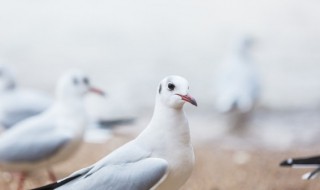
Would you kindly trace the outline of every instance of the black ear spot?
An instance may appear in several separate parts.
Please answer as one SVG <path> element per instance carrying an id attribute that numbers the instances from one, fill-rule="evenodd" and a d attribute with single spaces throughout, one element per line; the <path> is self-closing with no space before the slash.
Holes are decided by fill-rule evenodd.
<path id="1" fill-rule="evenodd" d="M 162 85 L 160 83 L 159 90 L 159 94 L 161 94 L 162 89 Z"/>
<path id="2" fill-rule="evenodd" d="M 83 80 L 83 83 L 87 85 L 89 85 L 90 82 L 88 78 L 86 76 Z"/>
<path id="3" fill-rule="evenodd" d="M 73 82 L 76 86 L 79 82 L 77 78 L 73 78 Z"/>

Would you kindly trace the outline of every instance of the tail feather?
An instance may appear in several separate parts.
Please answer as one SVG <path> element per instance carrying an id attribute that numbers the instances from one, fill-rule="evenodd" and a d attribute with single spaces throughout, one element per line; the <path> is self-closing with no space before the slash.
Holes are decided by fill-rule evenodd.
<path id="1" fill-rule="evenodd" d="M 126 125 L 134 123 L 135 119 L 133 118 L 123 118 L 125 119 L 120 119 L 106 120 L 102 120 L 98 121 L 99 125 L 103 128 L 113 128 L 120 125 Z"/>
<path id="2" fill-rule="evenodd" d="M 65 179 L 54 183 L 50 184 L 40 187 L 32 189 L 30 190 L 53 190 L 64 185 L 77 178 L 81 176 L 81 174 L 77 175 L 76 175 Z"/>
<path id="3" fill-rule="evenodd" d="M 320 156 L 313 156 L 315 157 L 299 158 L 293 159 L 289 159 L 285 160 L 280 163 L 280 166 L 285 167 L 293 167 L 298 166 L 296 167 L 302 166 L 300 167 L 305 166 L 313 166 L 311 165 L 319 166 L 320 164 Z"/>

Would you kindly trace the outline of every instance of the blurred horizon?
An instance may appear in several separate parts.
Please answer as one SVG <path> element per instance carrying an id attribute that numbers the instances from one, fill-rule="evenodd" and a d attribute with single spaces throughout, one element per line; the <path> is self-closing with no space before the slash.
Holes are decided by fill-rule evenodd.
<path id="1" fill-rule="evenodd" d="M 95 1 L 91 2 L 68 0 L 66 1 L 38 1 L 18 2 L 14 1 L 0 2 L 0 59 L 15 69 L 18 81 L 21 85 L 53 92 L 58 78 L 66 70 L 73 68 L 83 69 L 91 75 L 93 81 L 104 88 L 110 95 L 124 102 L 130 102 L 131 109 L 152 108 L 154 103 L 154 97 L 158 83 L 165 76 L 173 74 L 181 75 L 189 80 L 192 94 L 199 102 L 200 110 L 213 109 L 214 79 L 217 66 L 228 54 L 233 36 L 242 33 L 248 33 L 254 37 L 256 45 L 252 52 L 255 64 L 261 76 L 263 90 L 260 105 L 264 107 L 283 109 L 309 108 L 320 105 L 320 19 L 317 7 L 320 3 L 316 1 L 303 2 L 298 0 L 264 1 L 257 2 L 248 0 L 240 1 L 152 1 Z"/>

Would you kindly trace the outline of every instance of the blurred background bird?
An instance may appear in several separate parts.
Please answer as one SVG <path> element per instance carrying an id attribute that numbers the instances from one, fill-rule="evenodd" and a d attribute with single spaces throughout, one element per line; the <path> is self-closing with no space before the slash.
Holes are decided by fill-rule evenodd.
<path id="1" fill-rule="evenodd" d="M 82 141 L 83 135 L 88 124 L 88 119 L 84 104 L 84 96 L 89 92 L 93 92 L 104 96 L 104 92 L 92 86 L 90 80 L 82 71 L 76 71 L 71 71 L 62 76 L 57 85 L 56 90 L 56 98 L 54 103 L 45 111 L 37 116 L 31 117 L 16 124 L 12 129 L 8 130 L 0 135 L 0 169 L 4 171 L 15 172 L 20 172 L 17 189 L 22 190 L 25 178 L 28 173 L 43 168 L 47 169 L 49 176 L 52 181 L 57 180 L 51 168 L 54 164 L 65 160 L 72 156 L 80 146 Z"/>
<path id="2" fill-rule="evenodd" d="M 16 80 L 14 69 L 5 64 L 0 64 L 0 122 L 2 130 L 6 130 L 13 126 L 17 123 L 32 116 L 38 115 L 49 107 L 53 103 L 53 98 L 47 92 L 36 89 L 26 88 L 21 87 Z M 85 141 L 92 143 L 101 143 L 106 141 L 113 135 L 112 132 L 114 128 L 125 125 L 130 125 L 135 121 L 135 117 L 132 115 L 123 115 L 115 117 L 109 112 L 105 113 L 103 109 L 108 106 L 109 101 L 106 102 L 106 98 L 89 97 L 89 100 L 85 101 L 86 109 L 89 115 L 90 120 L 85 136 Z"/>
<path id="3" fill-rule="evenodd" d="M 226 56 L 224 61 L 222 61 L 217 71 L 217 75 L 215 79 L 216 87 L 215 107 L 217 111 L 227 115 L 229 124 L 232 132 L 237 133 L 243 133 L 247 128 L 248 122 L 259 99 L 260 91 L 261 89 L 259 75 L 256 70 L 252 57 L 251 52 L 254 45 L 254 40 L 252 36 L 242 34 L 233 39 L 231 46 Z"/>
<path id="4" fill-rule="evenodd" d="M 9 66 L 4 64 L 0 64 L 0 124 L 3 129 L 7 129 L 13 126 L 18 122 L 23 120 L 29 117 L 39 114 L 49 107 L 52 103 L 52 98 L 46 93 L 42 91 L 34 89 L 20 87 L 15 78 L 14 72 Z"/>

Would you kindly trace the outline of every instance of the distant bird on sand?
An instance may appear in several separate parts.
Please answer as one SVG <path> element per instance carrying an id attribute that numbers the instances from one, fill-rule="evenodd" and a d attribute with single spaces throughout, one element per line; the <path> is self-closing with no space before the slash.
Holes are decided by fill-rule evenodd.
<path id="1" fill-rule="evenodd" d="M 302 176 L 302 179 L 307 180 L 314 179 L 317 177 L 318 177 L 320 170 L 320 156 L 311 156 L 313 157 L 295 158 L 292 159 L 292 158 L 285 160 L 280 163 L 280 166 L 284 167 L 301 168 L 316 168 L 311 172 L 307 173 Z"/>
<path id="2" fill-rule="evenodd" d="M 19 122 L 27 118 L 38 114 L 42 112 L 48 108 L 52 103 L 52 99 L 46 93 L 42 92 L 32 89 L 21 88 L 17 85 L 14 74 L 8 66 L 0 64 L 0 126 L 5 129 L 7 129 Z"/>
<path id="3" fill-rule="evenodd" d="M 216 86 L 216 91 L 215 104 L 217 111 L 231 115 L 231 124 L 232 130 L 239 131 L 244 130 L 246 124 L 255 105 L 258 100 L 260 92 L 260 85 L 257 72 L 256 72 L 251 56 L 250 52 L 253 40 L 250 36 L 242 36 L 236 40 L 235 45 L 232 46 L 231 50 L 224 61 L 222 62 L 220 67 L 217 71 Z"/>
<path id="4" fill-rule="evenodd" d="M 152 189 L 163 190 L 177 190 L 187 181 L 193 169 L 194 161 L 194 154 L 190 139 L 188 121 L 183 110 L 184 103 L 187 102 L 197 106 L 196 100 L 189 95 L 189 85 L 186 79 L 178 76 L 168 76 L 162 80 L 158 87 L 157 91 L 155 107 L 152 119 L 146 129 L 135 139 L 129 142 L 94 164 L 86 168 L 84 168 L 57 182 L 37 189 L 38 190 L 64 189 L 69 190 L 86 190 L 90 189 L 99 190 L 148 190 Z"/>
<path id="5" fill-rule="evenodd" d="M 23 88 L 18 85 L 16 81 L 15 76 L 12 70 L 9 66 L 0 63 L 0 131 L 9 129 L 17 123 L 23 121 L 23 120 L 41 113 L 50 107 L 53 102 L 53 98 L 45 93 L 35 89 Z M 128 125 L 133 123 L 135 119 L 133 118 L 128 118 L 108 118 L 107 120 L 103 118 L 90 118 L 89 126 L 95 126 L 93 127 L 88 127 L 88 130 L 86 132 L 86 136 L 85 141 L 92 143 L 93 142 L 97 143 L 105 142 L 108 137 L 110 138 L 112 129 L 122 125 Z M 93 109 L 87 110 L 89 113 Z M 107 104 L 101 106 L 108 106 Z"/>
<path id="6" fill-rule="evenodd" d="M 51 107 L 39 115 L 27 119 L 17 124 L 11 129 L 6 131 L 0 135 L 0 170 L 20 173 L 19 177 L 18 190 L 22 190 L 25 178 L 28 173 L 41 168 L 46 168 L 51 180 L 55 181 L 55 176 L 51 169 L 51 166 L 68 158 L 77 150 L 81 143 L 84 131 L 87 124 L 87 116 L 84 107 L 83 97 L 89 92 L 94 92 L 103 95 L 102 91 L 91 86 L 89 79 L 82 71 L 73 71 L 66 74 L 59 80 L 56 91 L 56 100 Z"/>

